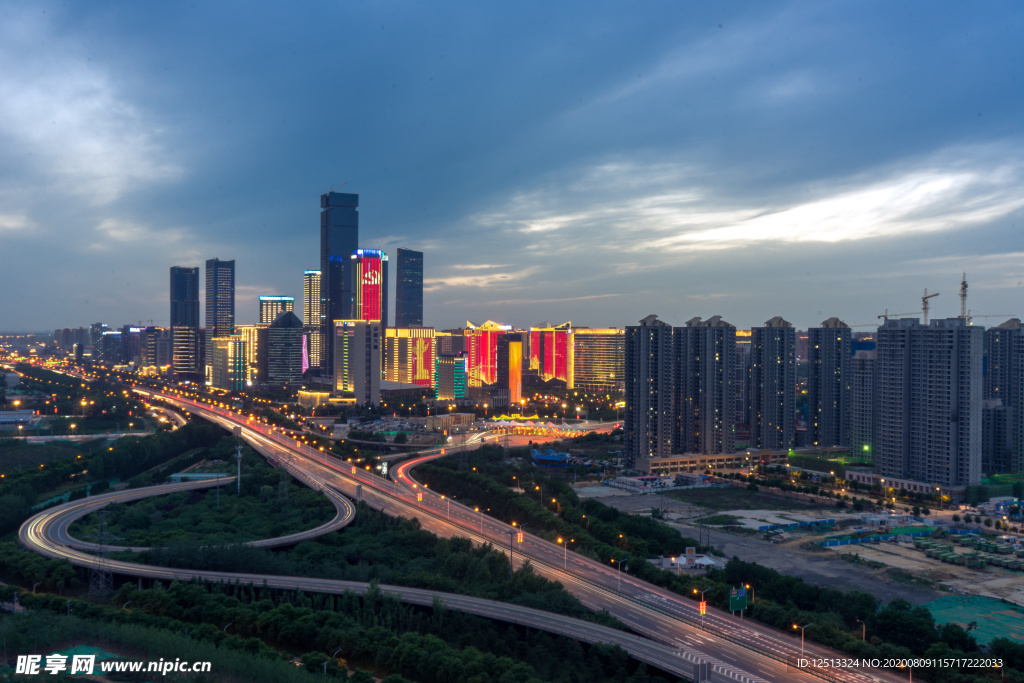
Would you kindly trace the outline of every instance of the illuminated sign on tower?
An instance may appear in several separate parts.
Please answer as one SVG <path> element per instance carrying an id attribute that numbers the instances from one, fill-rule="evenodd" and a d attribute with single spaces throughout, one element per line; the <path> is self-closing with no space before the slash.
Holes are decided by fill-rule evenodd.
<path id="1" fill-rule="evenodd" d="M 386 253 L 380 250 L 358 249 L 351 254 L 356 266 L 356 299 L 355 318 L 359 320 L 380 320 L 386 327 L 387 319 L 387 267 L 388 257 Z"/>

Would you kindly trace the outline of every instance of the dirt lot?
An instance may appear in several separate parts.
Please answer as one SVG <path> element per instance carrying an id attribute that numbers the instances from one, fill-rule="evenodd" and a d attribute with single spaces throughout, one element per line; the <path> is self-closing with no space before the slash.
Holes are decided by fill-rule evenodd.
<path id="1" fill-rule="evenodd" d="M 917 604 L 928 602 L 946 593 L 894 579 L 888 572 L 886 567 L 874 569 L 862 564 L 856 564 L 839 559 L 842 553 L 833 550 L 811 551 L 800 548 L 806 541 L 823 539 L 827 534 L 800 534 L 782 543 L 773 543 L 763 539 L 760 534 L 733 533 L 712 527 L 711 544 L 725 553 L 728 558 L 736 556 L 743 560 L 755 562 L 816 585 L 823 585 L 845 590 L 857 589 L 871 593 L 886 601 L 901 597 Z M 698 538 L 699 532 L 691 520 L 707 515 L 710 510 L 741 516 L 751 514 L 753 506 L 761 510 L 786 510 L 801 514 L 813 512 L 812 507 L 764 494 L 737 489 L 695 489 L 678 492 L 686 494 L 698 492 L 704 505 L 698 506 L 664 495 L 621 494 L 601 497 L 601 502 L 626 512 L 643 513 L 654 507 L 662 509 L 669 518 L 676 519 L 667 523 L 685 536 Z M 715 499 L 716 492 L 722 497 L 721 505 L 738 499 L 736 493 L 747 497 L 741 499 L 752 508 L 723 508 Z M 861 552 L 859 546 L 855 551 L 845 547 L 843 552 Z M 896 566 L 882 558 L 878 560 Z"/>

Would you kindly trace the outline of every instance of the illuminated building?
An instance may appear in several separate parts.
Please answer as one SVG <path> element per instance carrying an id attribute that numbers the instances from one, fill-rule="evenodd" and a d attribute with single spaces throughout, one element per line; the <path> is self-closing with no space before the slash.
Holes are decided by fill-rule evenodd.
<path id="1" fill-rule="evenodd" d="M 303 378 L 303 323 L 293 312 L 287 311 L 280 314 L 265 331 L 265 348 L 260 351 L 266 354 L 266 376 L 261 380 L 272 386 L 281 386 L 301 383 Z"/>
<path id="2" fill-rule="evenodd" d="M 267 375 L 266 356 L 262 351 L 266 344 L 266 332 L 269 326 L 265 324 L 239 326 L 238 330 L 239 334 L 246 343 L 246 356 L 247 370 L 246 381 L 253 384 L 265 383 Z"/>
<path id="3" fill-rule="evenodd" d="M 598 329 L 584 328 L 574 328 L 573 333 L 573 387 L 598 391 L 617 392 L 624 392 L 625 338 L 624 330 L 615 328 Z"/>
<path id="4" fill-rule="evenodd" d="M 530 369 L 536 371 L 544 380 L 557 379 L 565 382 L 568 389 L 574 388 L 574 357 L 573 330 L 570 321 L 554 327 L 546 323 L 542 326 L 530 328 L 529 336 L 530 342 Z"/>
<path id="5" fill-rule="evenodd" d="M 465 352 L 467 347 L 466 340 L 465 331 L 461 330 L 445 330 L 435 332 L 435 337 L 438 353 L 453 354 Z"/>
<path id="6" fill-rule="evenodd" d="M 464 332 L 468 362 L 468 371 L 467 386 L 481 386 L 485 384 L 494 384 L 497 380 L 497 338 L 512 329 L 510 325 L 500 324 L 489 320 L 479 325 L 467 321 L 467 328 Z"/>
<path id="7" fill-rule="evenodd" d="M 462 352 L 457 354 L 438 354 L 436 358 L 436 400 L 453 400 L 465 397 L 467 382 L 467 372 L 468 356 Z"/>
<path id="8" fill-rule="evenodd" d="M 170 267 L 170 325 L 174 331 L 172 344 L 173 352 L 172 365 L 176 374 L 185 375 L 196 375 L 200 372 L 199 361 L 199 340 L 200 318 L 199 295 L 199 267 Z M 185 332 L 186 327 L 191 333 Z M 187 345 L 194 344 L 194 348 Z"/>
<path id="9" fill-rule="evenodd" d="M 123 361 L 121 332 L 112 331 L 106 331 L 103 335 L 101 343 L 101 357 L 104 363 L 111 366 L 119 364 Z"/>
<path id="10" fill-rule="evenodd" d="M 875 461 L 877 473 L 887 479 L 904 479 L 946 488 L 978 485 L 981 481 L 982 380 L 982 348 L 985 335 L 980 327 L 969 326 L 964 318 L 937 319 L 924 326 L 916 319 L 889 319 L 877 330 L 878 416 Z"/>
<path id="11" fill-rule="evenodd" d="M 379 403 L 380 397 L 382 329 L 380 321 L 336 320 L 333 342 L 335 350 L 334 391 L 354 394 L 357 405 L 375 405 Z"/>
<path id="12" fill-rule="evenodd" d="M 321 369 L 324 376 L 333 373 L 335 366 L 333 348 L 335 337 L 334 320 L 351 320 L 355 318 L 354 273 L 350 256 L 358 247 L 358 213 L 359 195 L 331 192 L 321 195 L 320 306 L 320 320 L 324 345 L 321 351 Z M 316 321 L 306 320 L 310 324 Z"/>
<path id="13" fill-rule="evenodd" d="M 423 326 L 423 252 L 399 248 L 397 254 L 395 326 L 401 328 Z"/>
<path id="14" fill-rule="evenodd" d="M 625 394 L 624 457 L 626 467 L 648 472 L 651 459 L 668 457 L 672 453 L 673 413 L 672 395 L 673 377 L 672 367 L 673 347 L 672 327 L 650 314 L 636 326 L 627 326 L 625 332 Z"/>
<path id="15" fill-rule="evenodd" d="M 528 333 L 520 332 L 510 332 L 497 337 L 497 370 L 496 387 L 503 390 L 507 390 L 507 394 L 500 392 L 494 394 L 495 399 L 493 405 L 497 406 L 512 405 L 518 404 L 522 397 L 523 371 L 524 352 L 526 347 L 525 339 Z"/>
<path id="16" fill-rule="evenodd" d="M 294 312 L 294 297 L 288 296 L 259 296 L 259 323 L 264 324 L 271 324 L 282 312 Z"/>
<path id="17" fill-rule="evenodd" d="M 199 332 L 196 328 L 185 326 L 177 326 L 172 328 L 172 367 L 174 374 L 196 380 L 200 369 L 198 353 L 199 349 Z"/>
<path id="18" fill-rule="evenodd" d="M 321 270 L 305 270 L 303 276 L 303 321 L 306 327 L 307 343 L 307 359 L 309 367 L 320 368 L 321 364 L 322 335 L 320 330 L 321 322 L 321 300 L 320 296 L 321 284 Z"/>
<path id="19" fill-rule="evenodd" d="M 808 413 L 807 426 L 809 444 L 819 447 L 850 446 L 850 421 L 851 415 L 850 370 L 852 330 L 838 318 L 832 317 L 822 323 L 820 327 L 808 329 Z"/>
<path id="20" fill-rule="evenodd" d="M 851 416 L 851 457 L 873 460 L 875 451 L 877 415 L 877 375 L 876 371 L 877 355 L 875 345 L 872 341 L 869 348 L 855 348 L 850 364 Z M 863 341 L 855 344 L 866 345 Z"/>
<path id="21" fill-rule="evenodd" d="M 207 367 L 212 364 L 212 338 L 230 336 L 234 334 L 235 289 L 235 260 L 222 261 L 218 258 L 206 260 L 205 320 L 206 360 Z"/>
<path id="22" fill-rule="evenodd" d="M 351 256 L 355 274 L 355 310 L 352 319 L 381 321 L 382 327 L 387 327 L 388 315 L 387 303 L 388 277 L 388 256 L 384 251 L 367 249 L 355 249 Z"/>
<path id="23" fill-rule="evenodd" d="M 675 431 L 673 437 L 673 450 L 678 453 L 716 454 L 728 454 L 734 451 L 735 404 L 733 387 L 735 354 L 735 327 L 714 315 L 706 321 L 696 317 L 688 321 L 685 326 L 673 329 Z"/>
<path id="24" fill-rule="evenodd" d="M 386 328 L 385 333 L 385 356 L 386 362 L 385 379 L 389 381 L 426 387 L 434 387 L 434 379 L 436 350 L 435 329 L 426 327 L 410 327 L 408 328 Z"/>
<path id="25" fill-rule="evenodd" d="M 231 335 L 213 338 L 212 369 L 212 385 L 217 388 L 233 391 L 239 391 L 245 389 L 248 367 L 245 341 L 241 336 Z"/>
<path id="26" fill-rule="evenodd" d="M 765 449 L 788 449 L 794 446 L 795 428 L 796 379 L 795 374 L 795 349 L 796 333 L 791 324 L 777 316 L 766 322 L 764 326 L 752 328 L 751 401 L 751 440 L 754 447 Z"/>

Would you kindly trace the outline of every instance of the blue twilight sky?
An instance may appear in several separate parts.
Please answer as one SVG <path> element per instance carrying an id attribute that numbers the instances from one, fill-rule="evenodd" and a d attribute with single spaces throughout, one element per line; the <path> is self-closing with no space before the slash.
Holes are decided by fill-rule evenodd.
<path id="1" fill-rule="evenodd" d="M 237 322 L 255 321 L 259 294 L 301 294 L 302 270 L 318 267 L 319 195 L 332 186 L 360 194 L 361 245 L 391 252 L 401 246 L 425 251 L 425 324 L 444 328 L 488 319 L 525 326 L 545 321 L 595 326 L 632 324 L 652 311 L 673 324 L 716 314 L 743 328 L 780 314 L 803 329 L 835 314 L 853 325 L 872 323 L 884 309 L 900 313 L 919 309 L 923 288 L 941 292 L 931 308 L 934 316 L 956 315 L 959 277 L 967 271 L 973 313 L 1024 314 L 1024 4 L 1009 2 L 846 3 L 782 2 L 384 2 L 214 3 L 6 2 L 0 8 L 0 331 L 168 319 L 168 267 L 201 265 L 210 257 L 237 260 Z"/>

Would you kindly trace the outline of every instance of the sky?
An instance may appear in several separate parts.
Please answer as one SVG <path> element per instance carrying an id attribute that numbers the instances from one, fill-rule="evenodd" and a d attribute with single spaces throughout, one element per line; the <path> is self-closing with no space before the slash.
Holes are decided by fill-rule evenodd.
<path id="1" fill-rule="evenodd" d="M 107 324 L 167 324 L 169 266 L 200 266 L 213 257 L 236 260 L 236 323 L 256 322 L 259 294 L 293 294 L 301 308 L 302 270 L 319 267 L 319 195 L 331 189 L 360 194 L 360 246 L 394 252 L 400 247 L 424 251 L 424 323 L 441 329 L 489 320 L 526 327 L 546 322 L 598 327 L 631 325 L 652 312 L 672 324 L 717 314 L 743 329 L 780 315 L 802 329 L 835 315 L 867 332 L 881 314 L 919 312 L 923 291 L 933 292 L 931 317 L 956 316 L 961 275 L 967 272 L 970 310 L 984 326 L 1024 314 L 1024 6 L 1019 3 L 599 2 L 440 2 L 7 2 L 0 4 L 0 292 L 0 332 Z"/>

